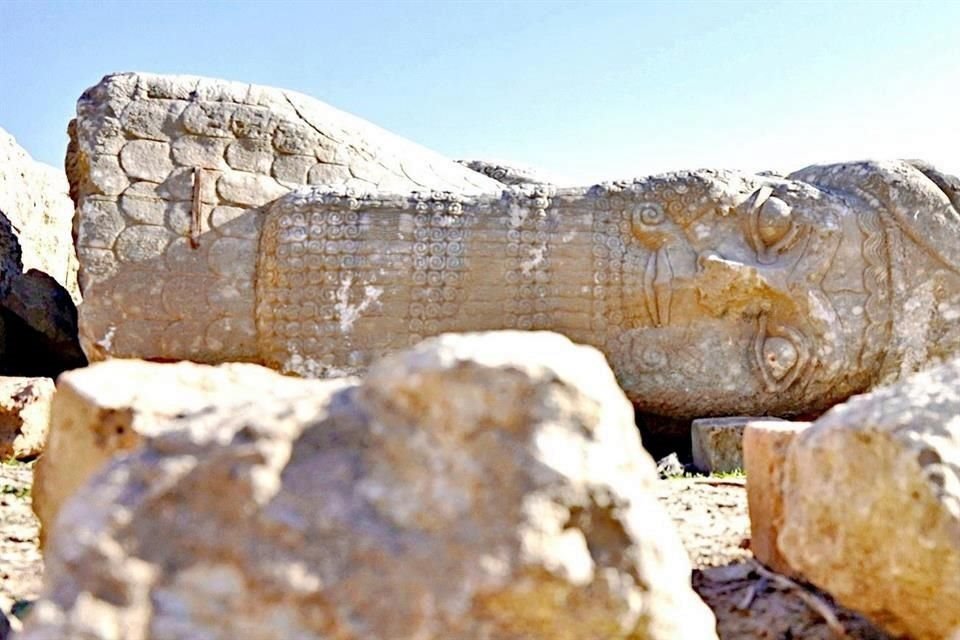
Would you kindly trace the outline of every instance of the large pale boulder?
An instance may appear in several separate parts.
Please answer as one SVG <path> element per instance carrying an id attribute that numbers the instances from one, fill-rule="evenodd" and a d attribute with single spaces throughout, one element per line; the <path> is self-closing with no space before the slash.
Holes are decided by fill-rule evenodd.
<path id="1" fill-rule="evenodd" d="M 960 361 L 956 360 L 933 370 L 920 373 L 894 385 L 854 399 L 833 409 L 800 434 L 789 447 L 783 479 L 783 513 L 778 545 L 787 562 L 846 606 L 860 611 L 895 634 L 906 634 L 918 640 L 953 639 L 960 633 L 960 372 Z"/>
<path id="2" fill-rule="evenodd" d="M 78 340 L 76 301 L 80 299 L 76 276 L 77 264 L 72 237 L 73 204 L 67 194 L 67 183 L 63 172 L 33 161 L 8 133 L 0 129 L 0 374 L 16 376 L 55 376 L 64 370 L 87 364 Z"/>
<path id="3" fill-rule="evenodd" d="M 299 379 L 274 375 L 270 371 L 256 365 L 237 363 L 211 367 L 188 363 L 164 364 L 116 359 L 65 373 L 58 379 L 56 392 L 48 409 L 50 424 L 45 451 L 35 466 L 32 504 L 41 524 L 41 540 L 44 545 L 63 502 L 115 455 L 136 448 L 145 437 L 156 436 L 169 428 L 171 418 L 216 409 L 222 411 L 260 396 L 285 397 L 313 389 Z"/>
<path id="4" fill-rule="evenodd" d="M 79 98 L 66 161 L 72 193 L 77 202 L 76 241 L 85 304 L 81 307 L 81 335 L 89 358 L 122 357 L 181 359 L 208 362 L 257 359 L 254 312 L 256 257 L 264 206 L 295 187 L 314 184 L 342 186 L 358 193 L 379 190 L 472 193 L 497 191 L 503 184 L 310 97 L 286 90 L 198 77 L 127 73 L 107 76 Z"/>
<path id="5" fill-rule="evenodd" d="M 75 301 L 79 300 L 77 281 L 77 262 L 72 237 L 72 225 L 74 205 L 68 194 L 68 183 L 63 170 L 34 161 L 9 133 L 0 128 L 0 211 L 11 223 L 21 248 L 23 270 L 36 269 L 49 275 L 68 291 Z"/>
<path id="6" fill-rule="evenodd" d="M 492 335 L 441 336 L 375 365 L 362 384 L 309 381 L 298 398 L 248 394 L 249 404 L 173 417 L 161 433 L 145 437 L 138 449 L 113 461 L 64 507 L 46 555 L 46 591 L 32 612 L 22 638 L 153 639 L 167 638 L 434 639 L 524 638 L 528 640 L 716 638 L 712 614 L 690 589 L 690 566 L 673 526 L 653 495 L 656 473 L 635 432 L 631 409 L 599 352 L 552 334 L 507 333 Z"/>

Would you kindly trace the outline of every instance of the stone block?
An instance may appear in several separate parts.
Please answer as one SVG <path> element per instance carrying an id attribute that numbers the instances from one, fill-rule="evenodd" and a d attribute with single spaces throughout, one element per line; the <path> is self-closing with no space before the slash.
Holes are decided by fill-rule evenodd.
<path id="1" fill-rule="evenodd" d="M 755 421 L 764 422 L 778 421 L 774 418 L 763 418 L 743 416 L 695 419 L 690 427 L 693 461 L 694 465 L 704 473 L 726 473 L 744 470 L 742 440 L 746 425 Z"/>
<path id="2" fill-rule="evenodd" d="M 35 457 L 43 451 L 49 423 L 51 403 L 55 387 L 51 378 L 0 377 L 0 459 L 26 459 Z"/>
<path id="3" fill-rule="evenodd" d="M 810 426 L 810 422 L 773 421 L 748 421 L 743 434 L 743 457 L 751 531 L 751 549 L 757 560 L 775 571 L 788 576 L 799 577 L 798 572 L 791 568 L 780 551 L 777 542 L 783 519 L 783 504 L 782 479 L 786 464 L 787 451 L 796 436 Z"/>

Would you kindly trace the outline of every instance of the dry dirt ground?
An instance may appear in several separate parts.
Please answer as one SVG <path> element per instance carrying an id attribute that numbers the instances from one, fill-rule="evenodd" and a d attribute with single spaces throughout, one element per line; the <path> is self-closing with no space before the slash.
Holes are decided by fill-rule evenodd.
<path id="1" fill-rule="evenodd" d="M 804 585 L 783 583 L 783 579 L 767 572 L 756 564 L 749 549 L 750 530 L 744 478 L 721 479 L 702 477 L 661 479 L 658 494 L 676 524 L 694 567 L 693 587 L 716 614 L 718 634 L 722 640 L 833 640 L 843 638 L 854 640 L 894 640 L 890 636 L 873 627 L 861 617 L 832 603 L 828 595 Z M 832 629 L 815 607 L 835 616 Z"/>
<path id="2" fill-rule="evenodd" d="M 807 587 L 781 585 L 755 565 L 748 547 L 749 527 L 743 479 L 689 478 L 662 479 L 658 486 L 659 496 L 676 523 L 694 566 L 693 586 L 717 615 L 719 637 L 723 640 L 790 640 L 795 639 L 828 640 L 847 638 L 854 640 L 891 640 L 885 635 L 851 612 L 835 607 L 825 595 Z M 23 603 L 37 597 L 41 584 L 42 560 L 37 547 L 38 526 L 30 508 L 31 465 L 2 464 L 0 469 L 0 607 L 8 617 L 13 609 L 19 612 Z M 829 608 L 839 624 L 832 629 L 810 605 L 811 595 L 816 606 Z"/>

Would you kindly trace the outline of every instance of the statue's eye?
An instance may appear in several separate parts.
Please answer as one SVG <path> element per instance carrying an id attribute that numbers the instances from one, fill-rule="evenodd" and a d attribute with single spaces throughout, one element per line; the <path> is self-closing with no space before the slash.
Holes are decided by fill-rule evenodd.
<path id="1" fill-rule="evenodd" d="M 762 343 L 761 358 L 764 366 L 775 380 L 782 380 L 796 365 L 799 358 L 799 354 L 796 348 L 788 339 L 775 336 L 766 338 Z"/>
<path id="2" fill-rule="evenodd" d="M 783 200 L 775 197 L 769 197 L 761 206 L 757 214 L 757 219 L 756 223 L 758 235 L 765 245 L 771 247 L 786 238 L 793 227 L 792 210 Z"/>
<path id="3" fill-rule="evenodd" d="M 759 324 L 754 346 L 754 358 L 768 391 L 773 392 L 783 391 L 792 385 L 807 368 L 811 361 L 809 347 L 805 338 L 799 331 L 786 327 L 780 327 L 774 330 L 769 327 L 766 314 L 762 314 L 758 320 Z"/>
<path id="4" fill-rule="evenodd" d="M 784 200 L 772 195 L 773 191 L 769 186 L 764 186 L 756 192 L 749 202 L 749 234 L 761 264 L 770 264 L 776 261 L 779 254 L 791 247 L 800 236 L 801 227 L 795 223 L 792 208 Z"/>

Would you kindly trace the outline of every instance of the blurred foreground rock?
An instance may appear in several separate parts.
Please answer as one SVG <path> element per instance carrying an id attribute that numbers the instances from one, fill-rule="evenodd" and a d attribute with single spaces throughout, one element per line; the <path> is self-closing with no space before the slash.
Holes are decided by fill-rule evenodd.
<path id="1" fill-rule="evenodd" d="M 293 397 L 246 393 L 249 403 L 173 417 L 128 455 L 116 459 L 64 506 L 48 549 L 45 595 L 31 613 L 23 638 L 198 638 L 481 639 L 715 639 L 713 615 L 690 589 L 690 566 L 675 530 L 653 494 L 656 470 L 637 438 L 632 411 L 600 354 L 553 334 L 502 333 L 438 337 L 376 364 L 362 383 L 309 382 Z"/>
<path id="2" fill-rule="evenodd" d="M 135 448 L 146 437 L 155 436 L 170 428 L 172 418 L 183 418 L 203 411 L 228 411 L 231 407 L 248 403 L 252 398 L 297 396 L 314 387 L 299 379 L 279 376 L 259 366 L 238 363 L 209 367 L 191 363 L 161 364 L 130 360 L 111 360 L 64 374 L 59 378 L 50 413 L 51 426 L 45 453 L 37 462 L 34 473 L 33 508 L 41 524 L 41 540 L 46 543 L 47 535 L 64 501 L 116 454 Z"/>
<path id="3" fill-rule="evenodd" d="M 783 482 L 783 521 L 777 545 L 788 563 L 809 580 L 832 594 L 840 603 L 860 611 L 894 633 L 921 640 L 957 638 L 960 631 L 960 405 L 960 361 L 956 361 L 837 406 L 797 436 L 789 448 Z"/>
<path id="4" fill-rule="evenodd" d="M 48 378 L 34 378 L 0 377 L 0 460 L 33 458 L 42 452 L 49 422 L 51 401 L 54 394 L 54 381 Z"/>

